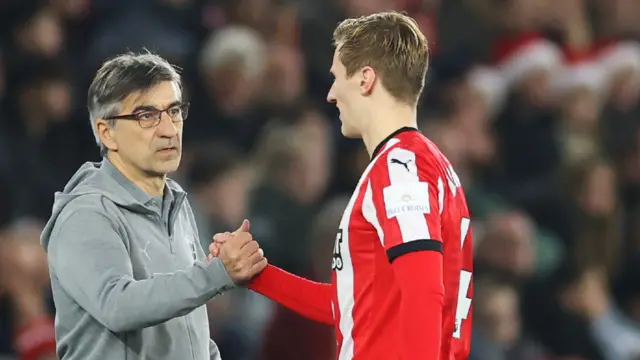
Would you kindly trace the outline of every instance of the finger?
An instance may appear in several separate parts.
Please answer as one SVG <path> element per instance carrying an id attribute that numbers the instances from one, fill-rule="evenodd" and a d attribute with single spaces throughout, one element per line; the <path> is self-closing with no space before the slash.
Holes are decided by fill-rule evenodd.
<path id="1" fill-rule="evenodd" d="M 256 275 L 265 269 L 268 264 L 268 260 L 265 258 L 263 258 L 263 259 L 253 265 L 250 270 L 250 273 L 252 277 Z"/>
<path id="2" fill-rule="evenodd" d="M 250 255 L 249 254 L 248 260 L 249 264 L 253 265 L 254 264 L 260 262 L 264 257 L 264 253 L 262 249 L 257 249 L 257 250 Z"/>
<path id="3" fill-rule="evenodd" d="M 209 249 L 212 256 L 216 257 L 219 255 L 221 244 L 217 243 L 214 242 L 209 245 Z"/>
<path id="4" fill-rule="evenodd" d="M 225 242 L 229 239 L 231 238 L 231 233 L 227 232 L 223 233 L 219 233 L 214 235 L 213 238 L 214 242 L 224 243 Z"/>
<path id="5" fill-rule="evenodd" d="M 245 232 L 242 232 L 238 233 L 233 233 L 232 235 L 227 242 L 232 243 L 240 249 L 245 246 L 252 241 L 253 241 L 252 235 L 249 233 Z"/>
<path id="6" fill-rule="evenodd" d="M 259 244 L 255 241 L 252 240 L 243 246 L 240 250 L 239 256 L 243 258 L 248 257 L 255 253 L 256 252 L 260 249 Z"/>
<path id="7" fill-rule="evenodd" d="M 215 242 L 214 243 L 219 245 L 218 249 L 221 251 L 222 246 L 224 243 L 224 247 L 228 247 L 230 253 L 235 253 L 239 255 L 242 248 L 248 243 L 253 240 L 252 239 L 251 235 L 247 233 L 239 233 L 232 236 L 227 240 L 223 243 Z"/>
<path id="8" fill-rule="evenodd" d="M 241 225 L 236 231 L 237 232 L 249 232 L 250 230 L 250 224 L 249 220 L 245 219 L 244 219 Z"/>

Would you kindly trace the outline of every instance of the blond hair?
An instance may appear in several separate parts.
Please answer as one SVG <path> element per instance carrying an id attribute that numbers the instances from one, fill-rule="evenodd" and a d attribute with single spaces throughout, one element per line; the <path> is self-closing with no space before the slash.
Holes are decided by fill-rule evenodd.
<path id="1" fill-rule="evenodd" d="M 395 98 L 399 101 L 414 105 L 416 104 L 424 86 L 429 56 L 427 39 L 419 29 L 415 20 L 408 16 L 397 12 L 384 12 L 355 18 L 346 19 L 338 25 L 333 34 L 334 45 L 339 49 L 339 59 L 346 68 L 347 77 L 351 76 L 358 70 L 365 66 L 371 66 L 379 75 L 384 88 Z"/>

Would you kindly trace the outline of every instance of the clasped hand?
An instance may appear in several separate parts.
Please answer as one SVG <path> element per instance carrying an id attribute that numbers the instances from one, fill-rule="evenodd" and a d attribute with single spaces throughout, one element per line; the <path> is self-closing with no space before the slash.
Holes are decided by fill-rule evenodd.
<path id="1" fill-rule="evenodd" d="M 214 242 L 209 245 L 210 254 L 210 258 L 217 257 L 220 259 L 232 280 L 238 285 L 244 285 L 267 266 L 267 260 L 264 256 L 264 252 L 249 232 L 250 228 L 250 224 L 248 220 L 244 220 L 242 226 L 233 233 L 218 233 L 213 238 Z"/>

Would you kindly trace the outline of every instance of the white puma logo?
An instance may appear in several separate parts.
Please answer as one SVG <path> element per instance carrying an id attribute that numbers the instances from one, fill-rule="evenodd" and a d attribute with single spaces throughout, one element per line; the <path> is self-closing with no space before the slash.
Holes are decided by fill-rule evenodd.
<path id="1" fill-rule="evenodd" d="M 142 250 L 143 254 L 147 257 L 148 260 L 152 260 L 151 259 L 147 251 L 147 249 L 150 243 L 150 241 L 147 241 L 147 242 Z"/>

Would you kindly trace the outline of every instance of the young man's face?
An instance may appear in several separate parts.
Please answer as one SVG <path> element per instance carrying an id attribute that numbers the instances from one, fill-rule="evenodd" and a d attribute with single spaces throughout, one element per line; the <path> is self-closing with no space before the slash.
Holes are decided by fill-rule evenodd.
<path id="1" fill-rule="evenodd" d="M 330 71 L 334 77 L 334 81 L 327 95 L 327 101 L 335 104 L 339 111 L 342 124 L 342 134 L 348 138 L 357 138 L 361 137 L 361 120 L 357 115 L 357 99 L 360 93 L 359 82 L 356 76 L 347 77 L 346 69 L 344 65 L 341 61 L 339 52 L 340 46 L 337 46 L 334 54 L 332 66 Z"/>
<path id="2" fill-rule="evenodd" d="M 143 92 L 136 92 L 126 97 L 122 104 L 121 114 L 133 114 L 146 111 L 167 110 L 161 113 L 159 123 L 153 126 L 141 126 L 141 122 L 137 120 L 117 120 L 110 132 L 109 148 L 117 153 L 121 160 L 145 173 L 155 175 L 163 175 L 176 171 L 180 163 L 183 125 L 183 121 L 172 120 L 168 113 L 175 114 L 182 100 L 182 95 L 177 83 L 170 81 L 164 81 Z"/>

